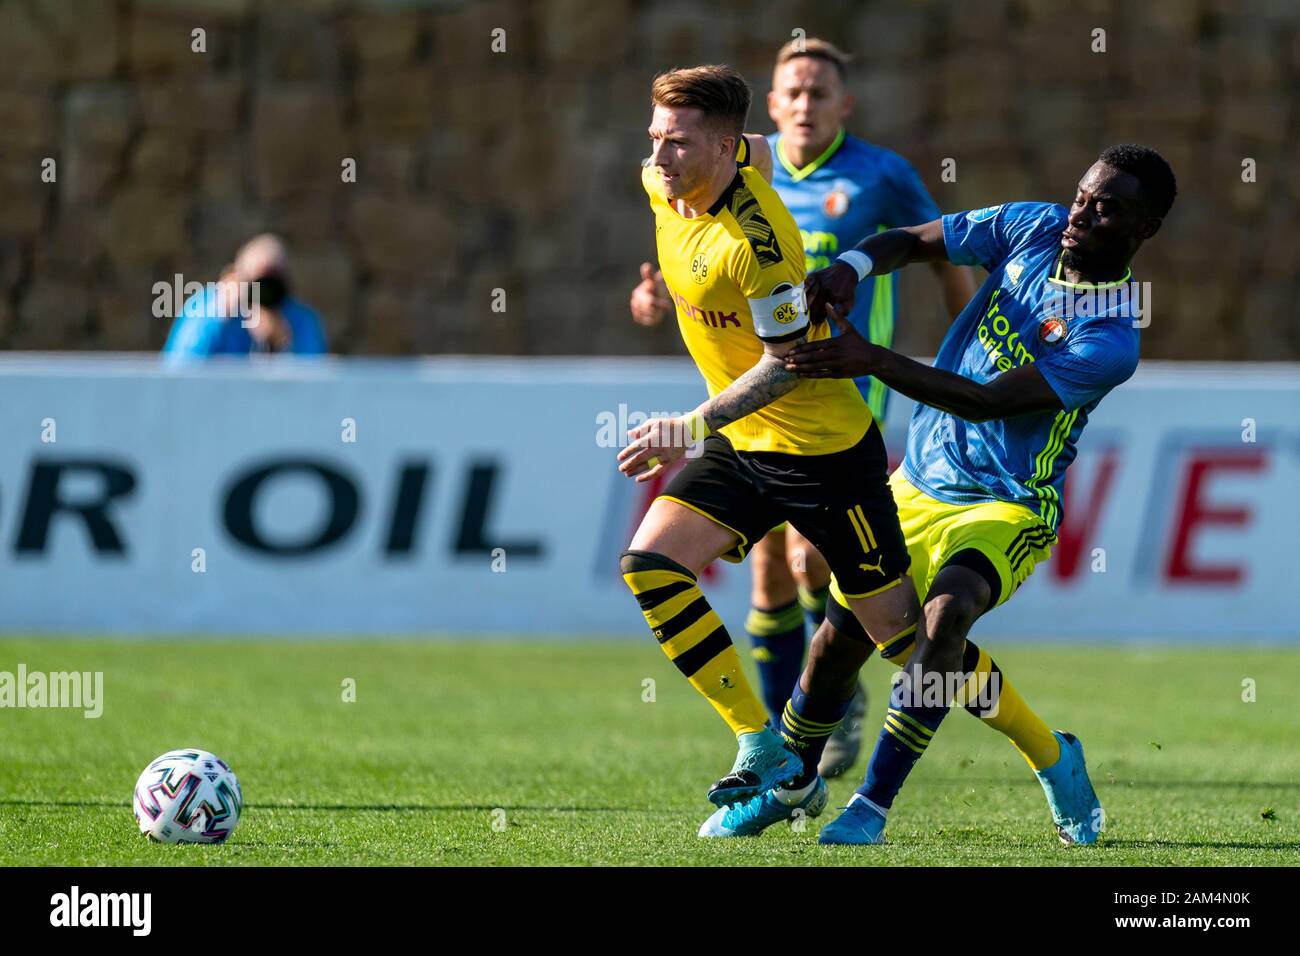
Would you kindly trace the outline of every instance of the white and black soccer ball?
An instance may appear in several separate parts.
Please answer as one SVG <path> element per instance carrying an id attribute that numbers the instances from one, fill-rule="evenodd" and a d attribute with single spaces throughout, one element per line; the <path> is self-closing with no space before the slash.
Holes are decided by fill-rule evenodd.
<path id="1" fill-rule="evenodd" d="M 227 839 L 238 823 L 243 802 L 241 789 L 234 773 L 228 765 L 214 754 L 197 748 L 185 748 L 164 753 L 149 764 L 136 783 L 133 800 L 134 815 L 142 833 L 151 840 L 164 843 L 220 843 Z"/>

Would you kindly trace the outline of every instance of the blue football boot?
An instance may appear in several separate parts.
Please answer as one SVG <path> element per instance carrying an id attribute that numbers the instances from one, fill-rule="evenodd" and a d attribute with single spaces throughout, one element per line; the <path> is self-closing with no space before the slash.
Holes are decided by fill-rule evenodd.
<path id="1" fill-rule="evenodd" d="M 887 843 L 884 832 L 886 820 L 884 815 L 865 799 L 857 794 L 838 818 L 825 826 L 820 832 L 818 842 L 825 845 L 882 845 Z"/>
<path id="2" fill-rule="evenodd" d="M 1046 795 L 1059 838 L 1064 845 L 1088 845 L 1096 842 L 1104 824 L 1104 813 L 1088 776 L 1082 746 L 1078 738 L 1068 732 L 1052 731 L 1060 744 L 1060 759 L 1050 767 L 1035 773 Z"/>
<path id="3" fill-rule="evenodd" d="M 740 748 L 732 770 L 711 787 L 707 795 L 708 800 L 716 806 L 722 807 L 745 801 L 798 776 L 803 770 L 802 759 L 788 747 L 782 737 L 768 727 L 761 731 L 740 735 L 738 742 Z"/>
<path id="4" fill-rule="evenodd" d="M 794 821 L 818 816 L 828 803 L 829 791 L 824 781 L 819 776 L 810 792 L 799 804 L 790 805 L 776 798 L 773 790 L 769 790 L 743 803 L 719 809 L 704 822 L 697 834 L 701 837 L 733 837 L 756 836 L 769 826 L 784 820 Z"/>

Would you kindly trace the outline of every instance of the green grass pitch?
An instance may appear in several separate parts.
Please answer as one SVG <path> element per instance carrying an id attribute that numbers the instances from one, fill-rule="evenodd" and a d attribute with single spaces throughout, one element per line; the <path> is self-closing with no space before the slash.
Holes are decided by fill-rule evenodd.
<path id="1" fill-rule="evenodd" d="M 104 671 L 105 710 L 98 720 L 68 710 L 0 709 L 0 865 L 418 864 L 1147 865 L 1294 865 L 1300 857 L 1300 709 L 1300 649 L 1241 649 L 1002 646 L 986 636 L 982 641 L 1048 723 L 1080 734 L 1109 821 L 1101 846 L 1059 847 L 1038 784 L 1008 742 L 964 713 L 951 714 L 893 810 L 887 847 L 827 848 L 816 845 L 817 819 L 797 833 L 785 824 L 751 840 L 701 841 L 694 834 L 712 808 L 703 797 L 710 782 L 730 767 L 735 747 L 725 727 L 648 640 L 600 643 L 0 640 L 0 671 Z M 211 749 L 232 764 L 245 791 L 245 816 L 225 846 L 163 846 L 148 844 L 136 831 L 129 801 L 134 779 L 154 755 L 183 745 Z M 864 672 L 871 695 L 867 750 L 880 724 L 890 668 L 874 659 Z M 832 783 L 832 808 L 845 802 L 865 767 L 865 752 L 852 773 Z M 345 678 L 356 681 L 356 702 L 342 701 Z M 1255 702 L 1242 701 L 1244 678 L 1255 680 Z"/>

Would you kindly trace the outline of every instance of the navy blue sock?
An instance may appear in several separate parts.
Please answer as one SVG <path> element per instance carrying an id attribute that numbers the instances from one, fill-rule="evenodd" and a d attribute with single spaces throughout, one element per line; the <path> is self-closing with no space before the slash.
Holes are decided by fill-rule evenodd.
<path id="1" fill-rule="evenodd" d="M 803 613 L 797 600 L 776 609 L 768 610 L 752 608 L 744 626 L 753 644 L 753 656 L 757 667 L 762 697 L 770 715 L 773 726 L 777 724 L 794 685 L 802 672 L 805 641 Z"/>
<path id="2" fill-rule="evenodd" d="M 804 771 L 789 785 L 793 790 L 812 783 L 827 741 L 846 713 L 853 697 L 839 701 L 815 698 L 804 692 L 796 679 L 792 694 L 782 713 L 778 729 L 782 736 L 802 757 Z"/>
<path id="3" fill-rule="evenodd" d="M 948 706 L 934 704 L 922 705 L 923 693 L 909 693 L 911 669 L 905 669 L 892 691 L 887 715 L 867 770 L 864 783 L 856 792 L 883 808 L 888 809 L 917 761 L 926 750 L 934 734 L 949 710 Z"/>

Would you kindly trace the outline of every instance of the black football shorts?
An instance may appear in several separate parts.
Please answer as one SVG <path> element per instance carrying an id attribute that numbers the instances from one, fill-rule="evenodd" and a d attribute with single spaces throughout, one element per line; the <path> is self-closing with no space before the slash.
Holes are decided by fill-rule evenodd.
<path id="1" fill-rule="evenodd" d="M 722 558 L 739 563 L 751 547 L 769 531 L 787 520 L 823 554 L 841 589 L 848 597 L 864 597 L 892 586 L 909 568 L 910 560 L 888 480 L 888 458 L 878 425 L 874 421 L 858 444 L 841 452 L 822 455 L 801 455 L 773 452 L 738 452 L 725 437 L 717 433 L 704 438 L 702 454 L 690 460 L 671 480 L 660 497 L 686 505 L 735 533 L 741 542 Z"/>

